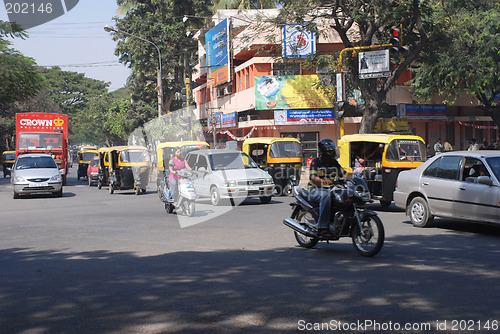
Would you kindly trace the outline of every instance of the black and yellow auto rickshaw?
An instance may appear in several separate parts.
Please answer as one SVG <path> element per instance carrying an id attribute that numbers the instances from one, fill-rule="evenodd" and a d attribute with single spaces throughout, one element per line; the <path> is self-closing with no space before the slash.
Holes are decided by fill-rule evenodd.
<path id="1" fill-rule="evenodd" d="M 2 154 L 1 162 L 3 167 L 3 172 L 4 178 L 11 175 L 11 173 L 9 169 L 12 168 L 13 164 L 15 163 L 16 157 L 16 151 L 4 151 Z"/>
<path id="2" fill-rule="evenodd" d="M 77 178 L 79 181 L 80 177 L 87 177 L 87 172 L 88 166 L 91 162 L 93 158 L 93 157 L 98 155 L 98 153 L 97 149 L 92 149 L 82 148 L 77 154 L 78 157 L 78 161 Z"/>
<path id="3" fill-rule="evenodd" d="M 121 190 L 134 189 L 134 192 L 137 196 L 141 191 L 146 193 L 146 188 L 149 182 L 151 163 L 150 154 L 146 147 L 138 146 L 118 146 L 109 148 L 109 173 L 108 182 L 110 194 L 113 194 L 115 190 Z"/>
<path id="4" fill-rule="evenodd" d="M 97 185 L 98 189 L 101 189 L 103 185 L 108 185 L 109 169 L 109 152 L 110 148 L 108 147 L 103 147 L 98 149 L 99 160 L 98 175 Z"/>
<path id="5" fill-rule="evenodd" d="M 168 173 L 168 163 L 170 159 L 174 156 L 175 151 L 179 148 L 181 148 L 183 156 L 184 156 L 191 151 L 201 149 L 209 149 L 210 147 L 208 143 L 204 141 L 177 141 L 173 142 L 166 142 L 158 144 L 156 152 L 157 154 L 157 188 L 158 196 L 161 198 L 163 192 L 164 184 L 164 172 Z"/>
<path id="6" fill-rule="evenodd" d="M 340 140 L 338 145 L 340 156 L 338 160 L 341 166 L 347 171 L 363 177 L 369 188 L 373 199 L 379 200 L 383 207 L 388 207 L 392 201 L 398 174 L 402 171 L 415 168 L 422 164 L 427 158 L 427 152 L 425 142 L 421 137 L 413 135 L 385 134 L 355 134 L 343 136 Z"/>
<path id="7" fill-rule="evenodd" d="M 300 184 L 302 157 L 302 149 L 300 141 L 294 138 L 264 137 L 249 138 L 244 141 L 242 147 L 242 151 L 248 154 L 260 167 L 268 172 L 273 178 L 275 184 L 275 188 L 278 194 L 283 195 L 291 195 L 293 186 Z"/>

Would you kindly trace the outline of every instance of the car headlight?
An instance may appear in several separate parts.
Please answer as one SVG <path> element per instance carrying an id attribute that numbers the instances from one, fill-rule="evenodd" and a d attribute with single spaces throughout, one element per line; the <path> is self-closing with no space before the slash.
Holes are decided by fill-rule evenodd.
<path id="1" fill-rule="evenodd" d="M 265 179 L 264 182 L 266 184 L 273 184 L 274 183 L 272 178 L 267 178 L 269 179 Z"/>
<path id="2" fill-rule="evenodd" d="M 61 181 L 61 176 L 59 175 L 53 175 L 50 179 L 49 181 Z"/>
<path id="3" fill-rule="evenodd" d="M 17 183 L 18 182 L 24 182 L 26 181 L 23 177 L 17 176 L 13 178 L 13 182 Z"/>
<path id="4" fill-rule="evenodd" d="M 227 187 L 231 187 L 229 186 L 233 187 L 237 185 L 237 182 L 234 180 L 225 180 L 224 182 L 224 186 Z"/>

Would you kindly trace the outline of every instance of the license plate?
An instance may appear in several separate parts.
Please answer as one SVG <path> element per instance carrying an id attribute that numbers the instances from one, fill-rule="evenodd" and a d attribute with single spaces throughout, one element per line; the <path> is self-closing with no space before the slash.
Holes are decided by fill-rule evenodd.
<path id="1" fill-rule="evenodd" d="M 29 187 L 47 187 L 48 185 L 48 183 L 46 182 L 40 182 L 38 183 L 29 183 Z"/>
<path id="2" fill-rule="evenodd" d="M 257 186 L 250 186 L 249 185 L 248 190 L 259 190 L 259 187 Z"/>

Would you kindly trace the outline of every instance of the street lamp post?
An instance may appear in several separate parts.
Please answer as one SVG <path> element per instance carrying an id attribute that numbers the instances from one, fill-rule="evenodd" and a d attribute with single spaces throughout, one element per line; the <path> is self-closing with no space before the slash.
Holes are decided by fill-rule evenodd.
<path id="1" fill-rule="evenodd" d="M 157 81 L 158 103 L 158 117 L 162 117 L 163 97 L 162 72 L 161 61 L 161 53 L 159 47 L 154 43 L 148 40 L 143 38 L 107 25 L 104 28 L 105 31 L 110 32 L 112 31 L 118 33 L 122 33 L 129 36 L 134 37 L 151 44 L 155 47 L 158 53 L 159 68 L 157 74 Z"/>

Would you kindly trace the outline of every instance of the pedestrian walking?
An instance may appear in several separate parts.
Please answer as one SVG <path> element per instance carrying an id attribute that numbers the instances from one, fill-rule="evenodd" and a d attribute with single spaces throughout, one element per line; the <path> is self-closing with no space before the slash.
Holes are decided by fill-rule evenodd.
<path id="1" fill-rule="evenodd" d="M 434 145 L 434 150 L 435 154 L 439 154 L 443 152 L 443 144 L 441 142 L 441 138 L 438 138 L 437 142 Z"/>
<path id="2" fill-rule="evenodd" d="M 444 147 L 444 151 L 446 152 L 453 151 L 453 146 L 450 144 L 448 139 L 445 139 Z"/>

